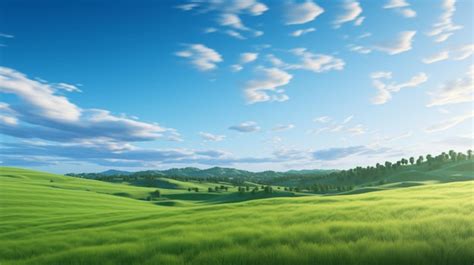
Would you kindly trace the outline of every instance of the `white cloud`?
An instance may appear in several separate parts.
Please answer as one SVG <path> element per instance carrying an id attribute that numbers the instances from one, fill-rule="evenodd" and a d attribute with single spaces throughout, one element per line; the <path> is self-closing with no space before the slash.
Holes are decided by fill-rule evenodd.
<path id="1" fill-rule="evenodd" d="M 35 138 L 58 142 L 67 142 L 93 139 L 108 142 L 149 141 L 164 138 L 175 140 L 179 139 L 179 135 L 174 129 L 161 127 L 157 124 L 142 122 L 122 116 L 112 115 L 109 111 L 100 109 L 83 109 L 72 103 L 64 96 L 58 95 L 56 85 L 45 83 L 30 79 L 25 75 L 10 68 L 0 67 L 0 92 L 14 95 L 20 103 L 9 105 L 5 103 L 0 104 L 2 112 L 9 118 L 3 119 L 4 123 L 0 123 L 0 131 L 4 134 L 19 138 Z M 16 122 L 12 122 L 15 118 Z"/>
<path id="2" fill-rule="evenodd" d="M 455 53 L 454 54 L 453 59 L 454 60 L 458 61 L 466 59 L 470 57 L 474 54 L 474 44 L 468 44 L 470 45 L 465 45 L 451 52 Z"/>
<path id="3" fill-rule="evenodd" d="M 247 122 L 243 122 L 238 125 L 230 126 L 229 129 L 244 133 L 256 132 L 260 130 L 260 128 L 256 122 L 250 121 L 245 121 Z"/>
<path id="4" fill-rule="evenodd" d="M 451 118 L 451 119 L 440 122 L 441 123 L 435 124 L 430 126 L 425 129 L 426 132 L 430 133 L 447 130 L 461 123 L 474 117 L 474 112 L 472 112 L 467 114 Z"/>
<path id="5" fill-rule="evenodd" d="M 343 24 L 352 21 L 356 21 L 359 17 L 363 10 L 362 9 L 358 1 L 346 1 L 343 6 L 344 12 L 343 14 L 339 15 L 335 21 L 334 22 L 335 27 L 337 28 L 341 26 Z M 360 23 L 362 22 L 361 20 Z"/>
<path id="6" fill-rule="evenodd" d="M 377 90 L 377 95 L 372 98 L 372 104 L 384 104 L 392 98 L 392 94 L 398 92 L 403 88 L 416 87 L 422 84 L 428 80 L 428 76 L 423 72 L 419 73 L 412 77 L 407 82 L 401 83 L 393 82 L 387 83 L 382 79 L 388 80 L 392 79 L 392 72 L 375 72 L 370 75 L 373 85 Z"/>
<path id="7" fill-rule="evenodd" d="M 431 97 L 430 101 L 427 105 L 427 107 L 440 106 L 454 104 L 470 102 L 474 102 L 474 65 L 471 65 L 468 72 L 465 75 L 465 76 L 452 81 L 450 81 L 442 85 L 439 90 L 434 92 L 430 93 Z"/>
<path id="8" fill-rule="evenodd" d="M 407 18 L 412 18 L 416 17 L 417 13 L 413 9 L 407 8 L 402 8 L 404 9 L 399 9 L 399 13 L 402 15 Z"/>
<path id="9" fill-rule="evenodd" d="M 260 78 L 249 81 L 246 86 L 245 91 L 245 95 L 247 103 L 251 104 L 260 102 L 271 101 L 284 101 L 288 100 L 288 96 L 284 93 L 284 89 L 277 89 L 277 88 L 288 84 L 293 76 L 286 72 L 277 68 L 260 68 L 259 71 L 262 75 Z"/>
<path id="10" fill-rule="evenodd" d="M 204 28 L 204 33 L 208 34 L 209 33 L 213 33 L 219 31 L 215 28 L 213 27 L 209 27 L 205 29 Z"/>
<path id="11" fill-rule="evenodd" d="M 240 56 L 240 63 L 243 64 L 249 63 L 255 61 L 258 57 L 258 53 L 253 53 L 248 52 L 244 53 L 241 53 Z"/>
<path id="12" fill-rule="evenodd" d="M 411 18 L 416 17 L 416 11 L 415 11 L 407 6 L 410 6 L 410 4 L 404 0 L 391 0 L 383 7 L 386 9 L 394 9 L 399 13 L 402 15 L 407 18 Z"/>
<path id="13" fill-rule="evenodd" d="M 350 122 L 354 117 L 355 116 L 351 115 L 347 117 L 343 120 L 342 124 L 346 124 Z"/>
<path id="14" fill-rule="evenodd" d="M 354 21 L 354 25 L 357 26 L 363 25 L 362 24 L 365 20 L 365 16 L 361 16 L 359 17 Z"/>
<path id="15" fill-rule="evenodd" d="M 391 55 L 399 54 L 400 53 L 405 52 L 412 49 L 412 45 L 413 39 L 416 34 L 416 31 L 405 31 L 400 33 L 399 34 L 397 38 L 397 39 L 392 41 L 380 44 L 374 47 L 377 49 L 381 51 L 383 51 Z"/>
<path id="16" fill-rule="evenodd" d="M 341 121 L 336 121 L 331 118 L 327 116 L 323 116 L 313 119 L 313 121 L 318 123 L 325 124 L 325 127 L 320 128 L 311 130 L 308 132 L 317 135 L 323 132 L 337 133 L 344 132 L 348 133 L 352 135 L 360 135 L 366 133 L 366 128 L 361 124 L 354 125 L 350 125 L 350 124 L 354 117 L 354 115 L 349 115 Z"/>
<path id="17" fill-rule="evenodd" d="M 354 135 L 360 135 L 365 133 L 366 131 L 366 129 L 364 128 L 362 124 L 359 124 L 355 126 L 347 129 L 348 132 Z"/>
<path id="18" fill-rule="evenodd" d="M 297 37 L 299 37 L 303 35 L 307 34 L 311 32 L 313 32 L 317 29 L 313 28 L 309 28 L 305 29 L 302 29 L 296 30 L 291 33 L 290 32 L 290 36 Z"/>
<path id="19" fill-rule="evenodd" d="M 367 32 L 362 34 L 358 36 L 357 35 L 357 39 L 362 39 L 367 38 L 372 36 L 372 34 L 373 33 Z"/>
<path id="20" fill-rule="evenodd" d="M 388 3 L 382 7 L 386 9 L 395 8 L 406 7 L 410 5 L 404 0 L 389 0 Z"/>
<path id="21" fill-rule="evenodd" d="M 280 124 L 272 128 L 273 131 L 284 131 L 292 129 L 295 127 L 293 124 Z"/>
<path id="22" fill-rule="evenodd" d="M 423 59 L 422 62 L 426 64 L 429 64 L 441 61 L 450 59 L 452 60 L 459 61 L 464 60 L 470 57 L 474 54 L 474 44 L 468 44 L 455 49 L 447 50 L 442 51 L 438 53 Z"/>
<path id="23" fill-rule="evenodd" d="M 198 70 L 203 71 L 209 71 L 214 69 L 217 67 L 217 63 L 222 62 L 223 60 L 221 55 L 213 49 L 209 48 L 202 44 L 189 44 L 187 49 L 177 52 L 176 56 L 187 58 L 191 61 L 189 62 L 194 65 Z"/>
<path id="24" fill-rule="evenodd" d="M 225 139 L 225 135 L 216 135 L 206 132 L 200 132 L 199 134 L 203 140 L 213 142 L 217 142 L 221 141 Z"/>
<path id="25" fill-rule="evenodd" d="M 349 50 L 355 52 L 362 54 L 368 54 L 372 52 L 373 51 L 369 48 L 362 46 L 350 44 L 351 45 L 348 45 Z"/>
<path id="26" fill-rule="evenodd" d="M 235 14 L 232 14 L 228 13 L 226 14 L 221 14 L 218 21 L 221 26 L 227 26 L 231 27 L 235 29 L 242 30 L 249 30 L 246 26 L 245 27 L 239 17 Z"/>
<path id="27" fill-rule="evenodd" d="M 59 84 L 55 84 L 55 88 L 64 90 L 70 92 L 83 92 L 75 85 L 64 83 L 57 83 Z"/>
<path id="28" fill-rule="evenodd" d="M 426 64 L 429 64 L 445 60 L 449 59 L 449 52 L 447 51 L 443 51 L 439 53 L 438 53 L 423 59 L 422 62 Z"/>
<path id="29" fill-rule="evenodd" d="M 438 22 L 433 25 L 433 29 L 427 33 L 428 36 L 433 37 L 435 42 L 443 42 L 447 40 L 453 33 L 455 31 L 464 28 L 459 25 L 455 25 L 452 20 L 452 18 L 456 9 L 455 6 L 456 0 L 444 0 L 442 6 L 443 12 L 441 16 L 439 17 Z"/>
<path id="30" fill-rule="evenodd" d="M 343 70 L 345 63 L 343 60 L 329 55 L 321 54 L 315 54 L 308 51 L 304 48 L 297 48 L 290 51 L 301 59 L 299 64 L 293 64 L 288 66 L 288 69 L 299 69 L 311 71 L 317 73 L 319 73 L 334 70 Z"/>
<path id="31" fill-rule="evenodd" d="M 78 121 L 81 115 L 81 109 L 70 102 L 66 97 L 55 94 L 55 89 L 50 85 L 33 80 L 30 79 L 25 75 L 12 69 L 4 67 L 0 67 L 0 92 L 5 93 L 14 94 L 27 104 L 32 114 L 46 118 L 49 120 L 69 122 L 74 122 Z"/>
<path id="32" fill-rule="evenodd" d="M 254 53 L 249 52 L 245 53 L 241 53 L 240 56 L 239 60 L 239 64 L 235 64 L 231 66 L 231 70 L 234 72 L 238 72 L 242 70 L 244 64 L 250 63 L 256 60 L 257 59 L 259 54 L 258 53 Z"/>
<path id="33" fill-rule="evenodd" d="M 234 72 L 238 72 L 242 70 L 243 68 L 243 66 L 238 64 L 233 64 L 235 65 L 231 65 L 231 71 Z"/>
<path id="34" fill-rule="evenodd" d="M 255 0 L 230 0 L 226 1 L 216 0 L 203 0 L 197 1 L 193 0 L 189 0 L 188 3 L 177 7 L 183 10 L 188 11 L 195 10 L 197 14 L 211 13 L 216 14 L 217 20 L 216 20 L 219 25 L 230 29 L 221 32 L 237 39 L 245 39 L 249 36 L 243 36 L 241 31 L 251 32 L 255 38 L 264 34 L 262 31 L 256 30 L 245 26 L 241 19 L 241 16 L 246 15 L 257 16 L 261 15 L 269 9 L 265 4 Z M 210 32 L 216 32 L 214 30 Z"/>
<path id="35" fill-rule="evenodd" d="M 266 58 L 273 66 L 277 67 L 281 67 L 286 65 L 281 59 L 277 57 L 273 54 L 268 54 L 266 57 Z"/>
<path id="36" fill-rule="evenodd" d="M 225 35 L 226 33 L 227 35 L 237 39 L 242 40 L 246 39 L 242 34 L 234 30 L 228 30 L 224 31 Z"/>
<path id="37" fill-rule="evenodd" d="M 314 20 L 317 16 L 321 15 L 325 10 L 319 6 L 312 1 L 309 0 L 303 3 L 289 3 L 286 9 L 286 25 L 304 24 Z"/>

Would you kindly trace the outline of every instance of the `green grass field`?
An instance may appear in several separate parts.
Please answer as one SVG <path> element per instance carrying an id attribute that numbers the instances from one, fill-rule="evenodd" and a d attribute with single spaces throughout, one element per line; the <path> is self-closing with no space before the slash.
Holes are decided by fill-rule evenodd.
<path id="1" fill-rule="evenodd" d="M 307 196 L 286 198 L 280 197 L 229 203 L 238 196 L 235 192 L 223 193 L 190 193 L 184 189 L 160 189 L 166 196 L 177 197 L 172 203 L 181 207 L 161 206 L 160 202 L 140 200 L 156 189 L 95 181 L 12 168 L 0 168 L 0 204 L 1 208 L 0 231 L 0 264 L 88 264 L 207 264 L 355 264 L 366 265 L 435 264 L 472 265 L 474 260 L 474 180 L 400 188 L 361 194 L 338 196 Z M 189 184 L 173 183 L 185 189 Z"/>

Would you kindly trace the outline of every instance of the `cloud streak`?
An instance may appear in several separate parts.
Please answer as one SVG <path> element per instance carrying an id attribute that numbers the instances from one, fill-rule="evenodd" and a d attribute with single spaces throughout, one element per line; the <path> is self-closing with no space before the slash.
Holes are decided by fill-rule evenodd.
<path id="1" fill-rule="evenodd" d="M 359 2 L 355 1 L 346 1 L 342 7 L 344 10 L 336 19 L 333 23 L 336 28 L 338 28 L 342 26 L 342 24 L 353 21 L 356 21 L 353 23 L 357 26 L 361 25 L 364 18 L 359 15 L 361 15 L 363 10 Z"/>
<path id="2" fill-rule="evenodd" d="M 455 117 L 430 126 L 424 130 L 428 133 L 432 133 L 447 130 L 460 124 L 474 117 L 474 112 L 472 112 L 467 114 Z"/>
<path id="3" fill-rule="evenodd" d="M 377 92 L 376 96 L 371 99 L 372 103 L 377 105 L 384 104 L 392 98 L 392 94 L 398 92 L 402 89 L 407 88 L 411 88 L 416 87 L 424 83 L 428 80 L 428 75 L 422 72 L 417 74 L 412 77 L 407 81 L 402 83 L 398 83 L 393 81 L 389 83 L 386 82 L 392 79 L 392 72 L 375 72 L 371 74 L 372 81 L 372 85 L 376 88 Z"/>
<path id="4" fill-rule="evenodd" d="M 433 38 L 435 42 L 439 42 L 438 43 L 446 41 L 450 37 L 451 37 L 454 32 L 463 28 L 462 26 L 454 24 L 453 19 L 454 13 L 456 9 L 455 5 L 457 0 L 444 0 L 442 4 L 443 13 L 442 13 L 437 22 L 433 25 L 433 29 L 426 34 Z"/>
<path id="5" fill-rule="evenodd" d="M 261 76 L 256 79 L 250 80 L 247 84 L 244 91 L 246 100 L 248 104 L 252 104 L 260 102 L 272 101 L 276 101 L 280 102 L 288 100 L 289 97 L 285 94 L 285 90 L 278 87 L 286 86 L 289 83 L 293 76 L 290 74 L 280 69 L 276 68 L 261 68 L 258 70 Z"/>
<path id="6" fill-rule="evenodd" d="M 237 125 L 230 126 L 229 129 L 243 133 L 247 133 L 256 132 L 260 130 L 260 128 L 256 122 L 250 121 L 245 121 L 247 122 L 243 122 Z"/>
<path id="7" fill-rule="evenodd" d="M 412 43 L 414 38 L 416 34 L 416 31 L 406 31 L 399 33 L 399 34 L 396 39 L 388 42 L 378 44 L 374 48 L 381 51 L 385 52 L 391 55 L 394 55 L 408 51 L 412 49 Z"/>
<path id="8" fill-rule="evenodd" d="M 444 83 L 439 89 L 435 91 L 430 93 L 430 101 L 426 106 L 429 107 L 449 105 L 462 103 L 473 102 L 474 100 L 474 65 L 471 65 L 469 69 L 463 77 Z"/>
<path id="9" fill-rule="evenodd" d="M 315 18 L 324 13 L 324 9 L 317 5 L 312 1 L 311 0 L 301 3 L 291 3 L 287 4 L 286 10 L 286 20 L 285 25 L 291 25 L 304 24 L 314 20 Z"/>
<path id="10" fill-rule="evenodd" d="M 217 64 L 223 61 L 222 57 L 219 53 L 212 49 L 202 44 L 189 44 L 186 49 L 175 53 L 176 56 L 180 57 L 187 58 L 194 67 L 200 71 L 208 71 L 213 70 L 217 68 Z"/>

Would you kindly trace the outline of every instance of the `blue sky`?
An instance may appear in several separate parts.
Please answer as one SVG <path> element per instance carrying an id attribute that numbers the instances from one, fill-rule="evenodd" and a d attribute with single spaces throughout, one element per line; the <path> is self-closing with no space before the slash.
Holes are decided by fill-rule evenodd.
<path id="1" fill-rule="evenodd" d="M 248 0 L 132 1 L 7 1 L 0 2 L 0 104 L 1 160 L 3 165 L 26 167 L 56 172 L 98 171 L 110 168 L 130 170 L 192 166 L 200 167 L 223 166 L 254 170 L 283 170 L 309 168 L 343 168 L 455 149 L 463 152 L 473 146 L 473 44 L 472 1 L 464 0 L 417 1 L 413 0 L 355 1 L 280 1 Z"/>

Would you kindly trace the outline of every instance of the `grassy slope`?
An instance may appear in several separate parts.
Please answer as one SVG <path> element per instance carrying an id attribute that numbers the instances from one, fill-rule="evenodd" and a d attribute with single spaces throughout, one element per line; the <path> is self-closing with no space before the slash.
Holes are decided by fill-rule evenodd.
<path id="1" fill-rule="evenodd" d="M 69 178 L 50 174 L 2 167 L 0 171 L 0 203 L 1 207 L 0 232 L 0 264 L 7 264 L 249 264 L 471 264 L 474 259 L 474 207 L 473 203 L 474 181 L 431 185 L 356 195 L 324 197 L 312 196 L 293 198 L 276 198 L 229 204 L 207 205 L 197 204 L 186 207 L 164 207 L 148 202 L 110 195 L 105 193 L 126 192 L 138 197 L 155 189 L 150 189 L 95 181 Z"/>

